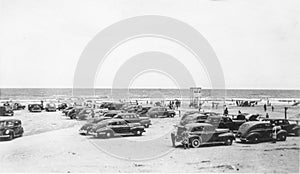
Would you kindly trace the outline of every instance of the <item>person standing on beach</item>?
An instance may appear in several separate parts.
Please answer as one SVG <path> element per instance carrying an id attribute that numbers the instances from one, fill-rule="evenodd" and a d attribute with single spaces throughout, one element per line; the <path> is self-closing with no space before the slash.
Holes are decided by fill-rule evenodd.
<path id="1" fill-rule="evenodd" d="M 223 115 L 227 116 L 229 112 L 228 113 L 228 109 L 227 106 L 224 110 L 224 111 Z"/>
<path id="2" fill-rule="evenodd" d="M 272 108 L 272 113 L 274 110 L 274 106 L 272 104 L 271 110 Z"/>
<path id="3" fill-rule="evenodd" d="M 267 110 L 267 105 L 265 103 L 264 106 L 263 105 L 264 108 L 265 113 Z"/>

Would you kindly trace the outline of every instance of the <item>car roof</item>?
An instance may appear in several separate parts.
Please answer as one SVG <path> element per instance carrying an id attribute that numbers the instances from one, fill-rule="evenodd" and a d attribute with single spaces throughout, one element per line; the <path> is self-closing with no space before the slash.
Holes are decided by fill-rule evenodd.
<path id="1" fill-rule="evenodd" d="M 189 129 L 194 128 L 192 127 L 205 126 L 213 126 L 211 124 L 205 123 L 188 123 L 190 124 L 186 124 L 185 127 Z"/>
<path id="2" fill-rule="evenodd" d="M 20 121 L 22 120 L 16 119 L 0 119 L 0 121 Z"/>

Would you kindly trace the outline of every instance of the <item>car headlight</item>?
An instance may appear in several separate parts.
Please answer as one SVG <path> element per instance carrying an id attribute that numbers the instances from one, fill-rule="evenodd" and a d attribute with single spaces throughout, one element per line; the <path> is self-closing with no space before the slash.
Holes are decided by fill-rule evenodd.
<path id="1" fill-rule="evenodd" d="M 6 129 L 5 134 L 9 134 L 9 132 L 11 131 L 7 130 Z"/>

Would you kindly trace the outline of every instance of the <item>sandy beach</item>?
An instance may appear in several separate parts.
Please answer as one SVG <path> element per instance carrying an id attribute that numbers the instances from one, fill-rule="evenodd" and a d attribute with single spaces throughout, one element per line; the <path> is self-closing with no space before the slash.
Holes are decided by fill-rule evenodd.
<path id="1" fill-rule="evenodd" d="M 170 133 L 174 125 L 180 119 L 178 115 L 173 118 L 168 118 L 152 119 L 153 125 L 140 137 L 131 136 L 108 139 L 97 139 L 90 136 L 82 136 L 78 134 L 79 127 L 86 122 L 82 121 L 71 120 L 64 116 L 59 111 L 53 112 L 30 113 L 26 110 L 15 111 L 15 117 L 22 120 L 25 131 L 24 136 L 10 141 L 4 141 L 0 142 L 0 172 L 93 172 L 232 172 L 260 172 L 267 173 L 271 172 L 284 173 L 299 173 L 299 153 L 300 137 L 291 136 L 284 142 L 278 142 L 274 144 L 270 142 L 255 144 L 243 144 L 235 142 L 232 146 L 227 146 L 217 145 L 185 150 L 181 147 L 173 148 L 171 145 Z M 229 112 L 235 113 L 239 110 L 250 113 L 263 113 L 263 109 L 261 106 L 251 107 L 238 107 L 228 105 Z M 271 118 L 283 118 L 283 106 L 277 105 L 273 113 L 269 113 Z M 297 106 L 289 108 L 289 112 L 290 118 L 294 118 L 300 107 Z M 181 114 L 190 109 L 182 108 Z M 208 106 L 204 109 L 209 110 Z M 0 117 L 3 119 L 8 117 Z"/>

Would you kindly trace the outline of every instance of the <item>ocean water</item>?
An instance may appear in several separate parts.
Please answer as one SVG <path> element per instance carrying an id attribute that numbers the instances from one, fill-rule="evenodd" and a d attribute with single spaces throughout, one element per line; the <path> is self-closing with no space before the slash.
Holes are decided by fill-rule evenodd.
<path id="1" fill-rule="evenodd" d="M 98 98 L 112 98 L 116 99 L 137 98 L 189 98 L 191 93 L 190 89 L 130 89 L 98 89 L 100 88 L 92 89 L 78 89 L 74 90 L 71 88 L 0 88 L 0 100 L 15 99 L 32 99 L 55 98 L 63 98 L 75 96 L 88 97 L 96 96 Z M 278 90 L 238 89 L 217 90 L 215 89 L 201 89 L 201 97 L 206 98 L 237 98 L 283 98 L 300 99 L 300 90 Z"/>

